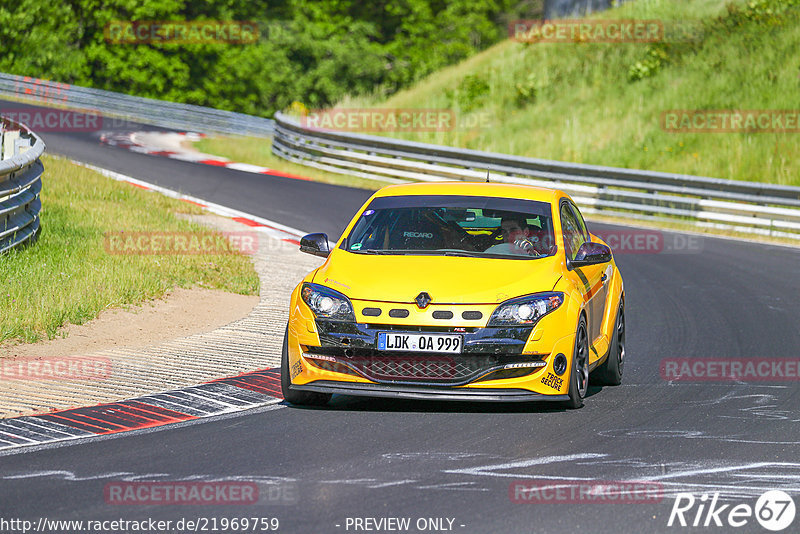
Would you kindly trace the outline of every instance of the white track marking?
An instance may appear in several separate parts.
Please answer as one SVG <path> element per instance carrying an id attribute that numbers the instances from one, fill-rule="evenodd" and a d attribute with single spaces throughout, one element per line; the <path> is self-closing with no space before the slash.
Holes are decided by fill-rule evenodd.
<path id="1" fill-rule="evenodd" d="M 515 478 L 538 478 L 538 476 L 514 474 L 515 473 L 499 473 L 496 471 L 536 466 L 584 459 L 599 458 L 607 457 L 607 454 L 591 453 L 581 453 L 577 454 L 553 456 L 549 456 L 499 464 L 494 464 L 482 466 L 458 469 L 443 470 L 444 473 L 455 474 L 462 474 L 480 476 L 510 477 Z"/>

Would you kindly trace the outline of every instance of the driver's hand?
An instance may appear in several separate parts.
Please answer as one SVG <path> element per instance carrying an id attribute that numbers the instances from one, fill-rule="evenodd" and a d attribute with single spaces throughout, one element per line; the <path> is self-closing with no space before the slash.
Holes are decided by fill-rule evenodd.
<path id="1" fill-rule="evenodd" d="M 514 246 L 519 249 L 529 254 L 534 254 L 539 255 L 538 251 L 534 247 L 534 240 L 538 241 L 535 237 L 533 238 L 522 238 L 518 239 L 514 242 Z"/>

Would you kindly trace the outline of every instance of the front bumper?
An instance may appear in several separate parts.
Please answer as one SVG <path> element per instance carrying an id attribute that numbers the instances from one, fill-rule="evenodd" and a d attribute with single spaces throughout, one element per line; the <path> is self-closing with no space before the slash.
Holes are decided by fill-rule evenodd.
<path id="1" fill-rule="evenodd" d="M 429 386 L 459 386 L 496 377 L 513 377 L 524 376 L 546 365 L 537 355 L 522 355 L 523 349 L 532 330 L 531 326 L 492 328 L 466 328 L 410 326 L 374 325 L 316 320 L 319 333 L 320 346 L 308 346 L 302 357 L 320 369 L 362 377 L 376 383 L 393 384 L 402 383 Z M 445 334 L 462 337 L 462 348 L 460 353 L 394 351 L 378 350 L 378 337 L 380 332 Z"/>
<path id="2" fill-rule="evenodd" d="M 560 351 L 570 356 L 574 335 L 554 339 L 549 335 L 542 336 L 531 326 L 493 328 L 483 327 L 443 327 L 333 322 L 313 319 L 307 323 L 295 322 L 299 329 L 290 328 L 289 355 L 292 388 L 305 391 L 399 398 L 512 402 L 516 401 L 563 400 L 567 391 L 566 376 L 556 375 L 552 368 L 553 359 Z M 461 354 L 385 351 L 377 350 L 379 332 L 431 333 L 459 335 L 463 338 Z M 546 331 L 552 333 L 554 328 L 548 327 Z M 535 350 L 540 345 L 545 351 Z"/>

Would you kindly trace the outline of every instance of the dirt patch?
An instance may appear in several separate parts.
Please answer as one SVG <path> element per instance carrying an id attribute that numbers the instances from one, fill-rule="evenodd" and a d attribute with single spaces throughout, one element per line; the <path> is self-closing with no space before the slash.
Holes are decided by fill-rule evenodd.
<path id="1" fill-rule="evenodd" d="M 150 346 L 180 337 L 211 331 L 248 315 L 259 302 L 259 297 L 240 295 L 205 288 L 185 289 L 177 288 L 161 299 L 155 300 L 138 307 L 103 311 L 97 318 L 83 325 L 69 325 L 60 331 L 67 336 L 32 344 L 11 345 L 7 344 L 0 346 L 0 358 L 17 357 L 55 357 L 81 355 L 114 348 Z"/>

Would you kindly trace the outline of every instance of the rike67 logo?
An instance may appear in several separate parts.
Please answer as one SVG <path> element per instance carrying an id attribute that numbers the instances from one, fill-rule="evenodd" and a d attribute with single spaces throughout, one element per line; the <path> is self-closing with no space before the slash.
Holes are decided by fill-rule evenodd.
<path id="1" fill-rule="evenodd" d="M 753 523 L 753 518 L 765 529 L 776 532 L 784 530 L 793 523 L 796 511 L 795 504 L 791 496 L 781 490 L 770 490 L 761 495 L 756 502 L 754 507 L 746 503 L 734 504 L 719 504 L 719 493 L 705 494 L 698 498 L 690 493 L 678 493 L 673 504 L 667 525 L 672 526 L 711 527 L 709 526 L 738 528 Z"/>

